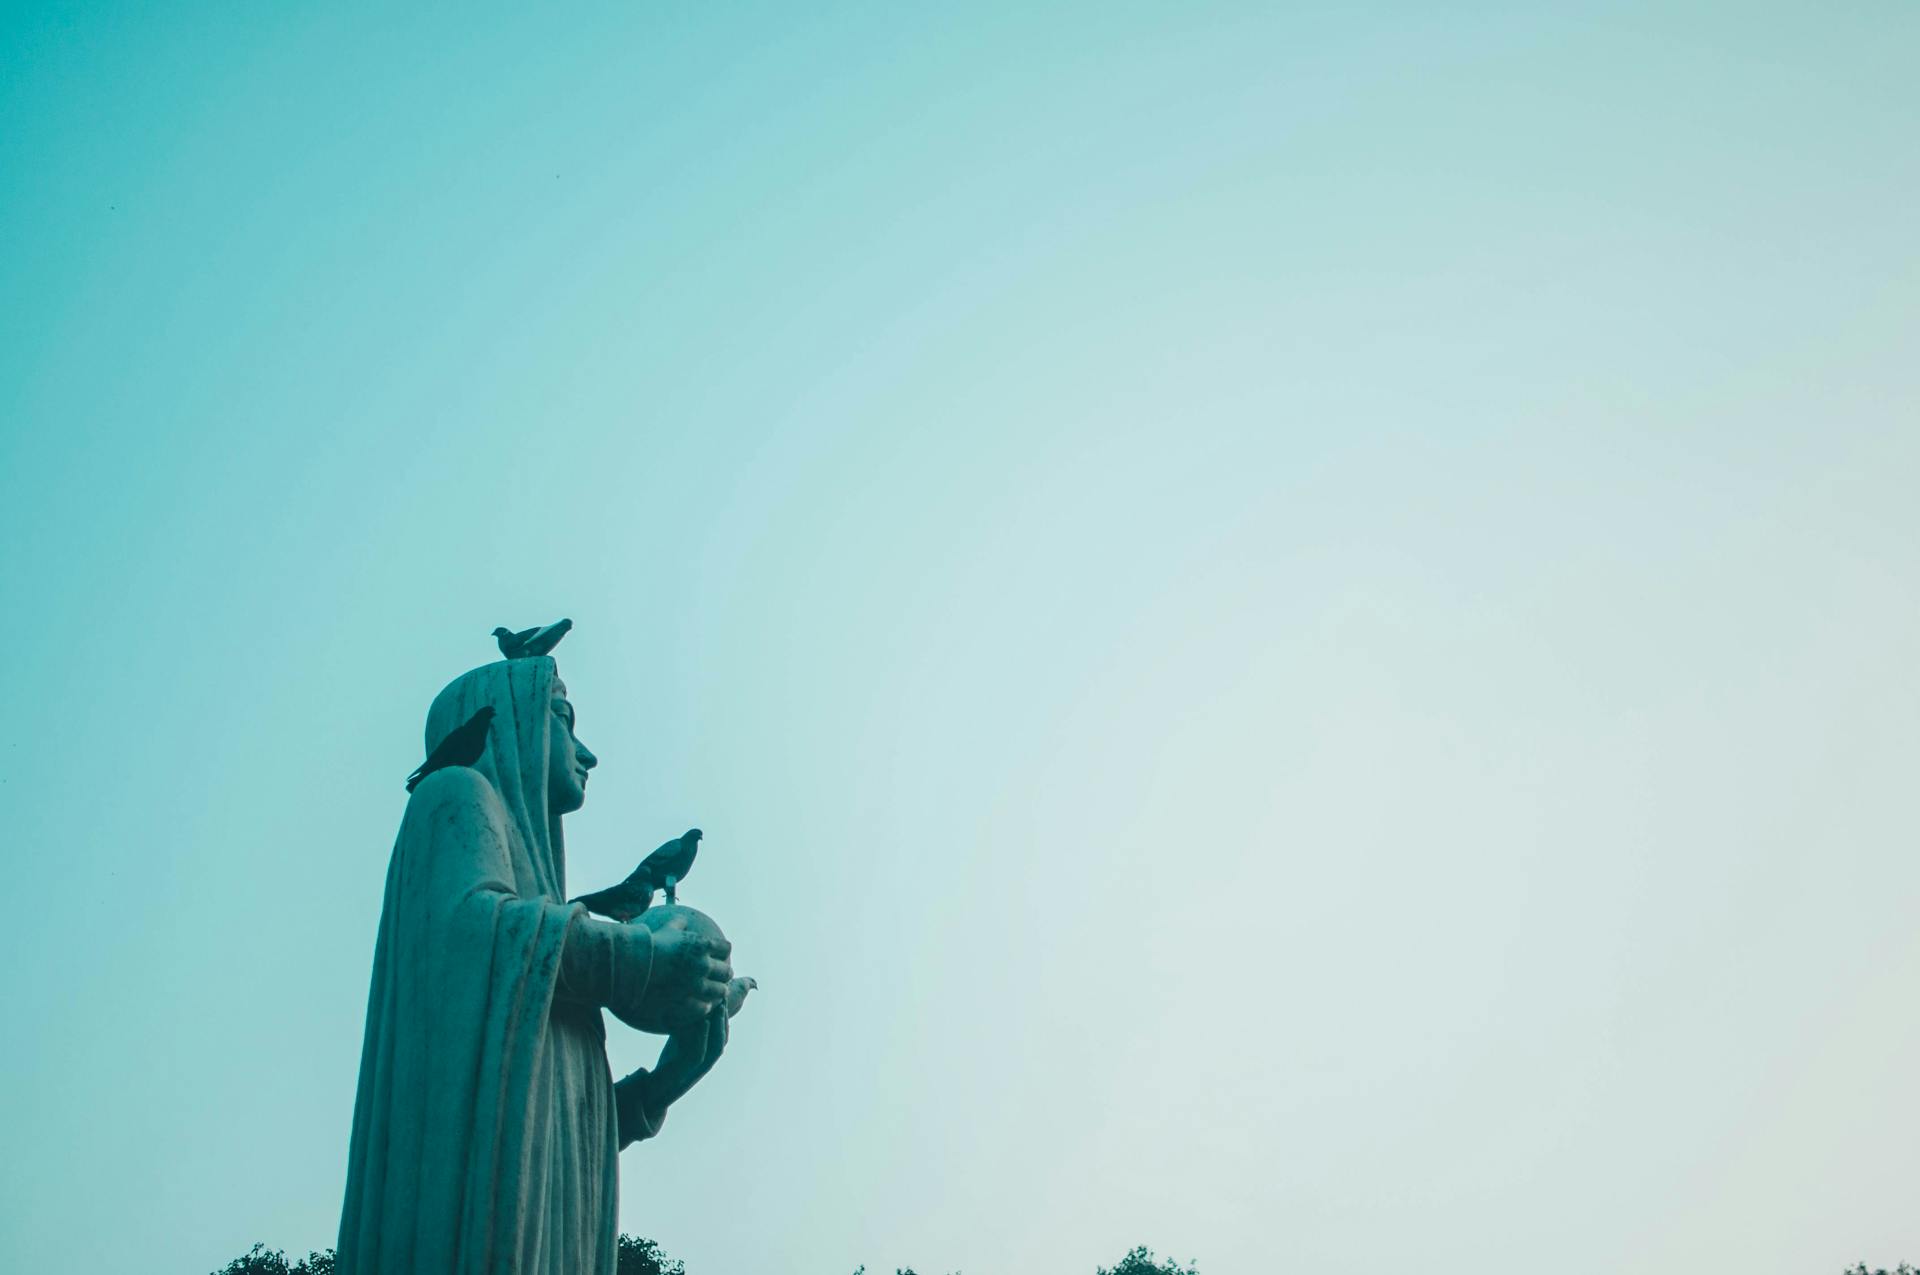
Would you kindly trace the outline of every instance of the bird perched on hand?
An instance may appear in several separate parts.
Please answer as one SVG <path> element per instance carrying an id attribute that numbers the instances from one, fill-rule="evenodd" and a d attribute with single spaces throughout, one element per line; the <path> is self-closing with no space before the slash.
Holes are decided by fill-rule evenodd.
<path id="1" fill-rule="evenodd" d="M 664 885 L 669 903 L 676 902 L 675 887 L 691 868 L 703 832 L 695 827 L 680 837 L 667 841 L 646 857 L 624 881 L 612 887 L 573 899 L 592 911 L 625 922 L 644 912 L 651 904 L 654 892 Z"/>
<path id="2" fill-rule="evenodd" d="M 497 710 L 490 705 L 481 707 L 469 720 L 453 730 L 431 751 L 425 761 L 406 780 L 406 789 L 410 794 L 426 776 L 438 770 L 454 766 L 469 767 L 477 763 L 485 751 L 490 724 Z"/>
<path id="3" fill-rule="evenodd" d="M 733 978 L 728 985 L 725 1000 L 726 1013 L 729 1019 L 738 1013 L 750 991 L 757 988 L 757 980 L 750 976 Z"/>
<path id="4" fill-rule="evenodd" d="M 511 659 L 548 655 L 574 626 L 571 619 L 564 618 L 554 623 L 516 632 L 503 627 L 497 627 L 492 633 L 504 658 Z"/>

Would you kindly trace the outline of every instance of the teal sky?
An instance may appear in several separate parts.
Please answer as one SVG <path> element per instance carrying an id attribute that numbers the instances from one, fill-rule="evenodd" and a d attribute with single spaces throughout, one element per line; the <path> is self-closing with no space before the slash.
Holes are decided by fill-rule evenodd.
<path id="1" fill-rule="evenodd" d="M 491 652 L 489 628 L 574 617 L 559 661 L 602 769 L 569 834 L 572 887 L 605 886 L 670 833 L 708 832 L 686 899 L 719 918 L 761 984 L 720 1067 L 623 1166 L 621 1220 L 706 1275 L 870 1270 L 1081 1275 L 1144 1242 L 1213 1274 L 1814 1272 L 1920 1258 L 1920 928 L 1914 774 L 1920 765 L 1919 10 L 1907 3 L 1268 6 L 1112 4 L 408 6 L 7 6 L 0 35 L 0 600 L 10 631 L 0 810 L 17 895 L 0 946 L 0 1270 L 208 1272 L 258 1239 L 299 1251 L 333 1243 L 381 882 L 431 696 Z M 616 1070 L 645 1062 L 650 1041 L 615 1032 Z"/>

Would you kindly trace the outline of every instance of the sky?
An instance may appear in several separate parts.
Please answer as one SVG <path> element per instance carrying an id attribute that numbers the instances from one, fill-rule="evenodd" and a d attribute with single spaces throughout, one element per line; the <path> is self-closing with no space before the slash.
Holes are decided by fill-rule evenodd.
<path id="1" fill-rule="evenodd" d="M 1100 5 L 4 6 L 0 15 L 0 604 L 10 629 L 0 813 L 16 900 L 0 937 L 0 1269 L 204 1273 L 261 1240 L 299 1253 L 334 1242 L 382 880 L 432 695 L 493 653 L 489 629 L 574 618 L 558 661 L 601 769 L 568 831 L 570 886 L 597 889 L 690 824 L 708 834 L 684 899 L 717 917 L 759 983 L 720 1065 L 622 1165 L 620 1222 L 705 1274 L 871 1270 L 1086 1275 L 1141 1243 L 1215 1274 L 1808 1272 L 1920 1259 L 1920 865 L 1912 794 L 1920 753 L 1920 247 L 1919 10 L 1905 3 Z M 649 1063 L 654 1039 L 613 1030 L 614 1073 Z"/>

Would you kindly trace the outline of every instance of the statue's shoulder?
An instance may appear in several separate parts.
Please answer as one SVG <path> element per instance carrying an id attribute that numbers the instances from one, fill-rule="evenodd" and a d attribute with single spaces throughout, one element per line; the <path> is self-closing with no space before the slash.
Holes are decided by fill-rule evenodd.
<path id="1" fill-rule="evenodd" d="M 433 772 L 421 780 L 410 798 L 408 812 L 413 818 L 428 815 L 451 817 L 478 815 L 490 821 L 504 820 L 504 809 L 493 786 L 481 772 L 470 767 L 450 766 Z"/>

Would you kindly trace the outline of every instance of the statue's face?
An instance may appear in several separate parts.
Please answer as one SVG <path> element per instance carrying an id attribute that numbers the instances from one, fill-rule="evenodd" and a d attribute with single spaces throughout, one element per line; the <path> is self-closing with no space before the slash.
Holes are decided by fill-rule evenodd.
<path id="1" fill-rule="evenodd" d="M 556 679 L 551 698 L 549 764 L 549 810 L 555 814 L 566 814 L 578 810 L 584 803 L 587 772 L 597 765 L 597 759 L 574 734 L 575 715 L 573 707 L 566 697 L 565 686 Z"/>

